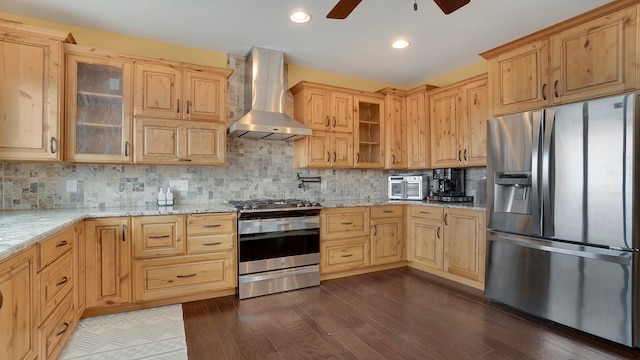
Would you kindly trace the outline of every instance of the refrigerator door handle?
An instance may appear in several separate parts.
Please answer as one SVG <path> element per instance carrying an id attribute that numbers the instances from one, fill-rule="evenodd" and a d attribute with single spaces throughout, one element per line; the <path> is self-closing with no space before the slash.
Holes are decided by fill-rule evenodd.
<path id="1" fill-rule="evenodd" d="M 554 234 L 554 224 L 553 199 L 552 190 L 554 186 L 553 181 L 554 181 L 553 166 L 552 162 L 554 157 L 553 150 L 553 136 L 555 129 L 555 111 L 552 109 L 545 109 L 545 119 L 543 125 L 543 129 L 544 137 L 542 141 L 542 164 L 541 168 L 542 202 L 542 236 L 551 238 Z"/>
<path id="2" fill-rule="evenodd" d="M 493 231 L 488 231 L 488 240 L 493 241 L 508 243 L 518 246 L 544 251 L 598 260 L 626 265 L 631 265 L 633 251 L 616 250 L 584 246 L 564 243 L 549 240 L 526 238 L 498 233 Z"/>
<path id="3" fill-rule="evenodd" d="M 531 153 L 532 158 L 531 171 L 532 169 L 531 190 L 531 211 L 532 215 L 531 226 L 531 233 L 537 235 L 542 235 L 542 227 L 541 206 L 540 191 L 539 187 L 540 179 L 540 173 L 539 169 L 540 163 L 540 147 L 543 111 L 532 112 L 532 149 Z"/>

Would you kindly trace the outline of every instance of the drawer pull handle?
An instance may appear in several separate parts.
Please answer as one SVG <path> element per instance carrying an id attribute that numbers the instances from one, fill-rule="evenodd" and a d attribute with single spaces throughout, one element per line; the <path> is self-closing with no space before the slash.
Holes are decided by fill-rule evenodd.
<path id="1" fill-rule="evenodd" d="M 191 159 L 181 158 L 176 158 L 175 157 L 174 162 L 188 162 L 192 161 Z"/>
<path id="2" fill-rule="evenodd" d="M 383 213 L 393 213 L 393 210 L 383 210 Z"/>
<path id="3" fill-rule="evenodd" d="M 213 246 L 220 245 L 223 243 L 221 242 L 216 242 L 212 243 L 204 243 L 201 245 L 206 246 Z"/>
<path id="4" fill-rule="evenodd" d="M 180 278 L 187 278 L 192 277 L 198 275 L 195 273 L 188 275 L 178 275 L 175 277 Z"/>
<path id="5" fill-rule="evenodd" d="M 56 283 L 56 286 L 60 286 L 68 282 L 69 281 L 68 277 L 65 276 L 60 282 Z"/>
<path id="6" fill-rule="evenodd" d="M 341 255 L 342 258 L 346 258 L 351 257 L 354 255 L 352 254 L 345 254 Z"/>
<path id="7" fill-rule="evenodd" d="M 353 222 L 341 222 L 341 225 L 349 225 L 353 224 Z"/>
<path id="8" fill-rule="evenodd" d="M 154 236 L 149 236 L 150 239 L 157 239 L 164 238 L 168 238 L 171 236 L 169 235 L 158 235 Z"/>
<path id="9" fill-rule="evenodd" d="M 437 239 L 438 239 L 442 238 L 440 236 L 440 227 L 437 228 L 437 234 L 436 232 Z"/>
<path id="10" fill-rule="evenodd" d="M 212 225 L 204 225 L 201 227 L 206 228 L 216 228 L 221 226 L 221 224 L 214 224 Z"/>
<path id="11" fill-rule="evenodd" d="M 377 226 L 375 225 L 373 225 L 373 231 L 374 229 L 373 235 L 376 236 L 377 236 Z"/>
<path id="12" fill-rule="evenodd" d="M 2 308 L 3 302 L 3 295 L 1 291 L 0 292 L 0 309 Z"/>
<path id="13" fill-rule="evenodd" d="M 428 211 L 420 211 L 421 214 L 427 214 L 427 215 L 432 213 Z"/>
<path id="14" fill-rule="evenodd" d="M 125 242 L 126 240 L 126 232 L 127 226 L 123 224 L 122 227 L 122 241 Z"/>
<path id="15" fill-rule="evenodd" d="M 64 240 L 60 242 L 55 245 L 56 248 L 62 247 L 68 245 L 68 242 L 65 240 Z"/>
<path id="16" fill-rule="evenodd" d="M 56 336 L 60 336 L 64 334 L 69 328 L 69 323 L 65 322 L 64 323 L 64 329 L 57 333 L 56 332 Z"/>
<path id="17" fill-rule="evenodd" d="M 444 216 L 444 222 L 445 226 L 448 226 L 448 213 L 445 213 Z"/>

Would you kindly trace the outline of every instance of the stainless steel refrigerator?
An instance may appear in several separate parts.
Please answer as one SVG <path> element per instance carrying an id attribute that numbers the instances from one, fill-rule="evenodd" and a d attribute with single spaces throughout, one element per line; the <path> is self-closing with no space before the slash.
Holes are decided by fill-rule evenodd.
<path id="1" fill-rule="evenodd" d="M 497 301 L 535 315 L 632 347 L 639 346 L 639 284 L 638 268 L 639 232 L 638 170 L 639 138 L 638 94 L 629 94 L 495 118 L 488 121 L 487 195 L 488 240 L 485 294 Z"/>

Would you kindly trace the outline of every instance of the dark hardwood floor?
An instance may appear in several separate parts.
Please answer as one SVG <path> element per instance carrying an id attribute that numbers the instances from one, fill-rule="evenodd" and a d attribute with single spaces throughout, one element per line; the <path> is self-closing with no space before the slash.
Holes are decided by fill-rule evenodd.
<path id="1" fill-rule="evenodd" d="M 321 286 L 250 299 L 240 300 L 232 296 L 182 304 L 189 359 L 462 359 L 640 359 L 640 350 L 631 349 L 543 320 L 538 319 L 489 302 L 478 292 L 468 291 L 436 281 L 422 272 L 408 268 L 396 269 L 322 282 Z"/>

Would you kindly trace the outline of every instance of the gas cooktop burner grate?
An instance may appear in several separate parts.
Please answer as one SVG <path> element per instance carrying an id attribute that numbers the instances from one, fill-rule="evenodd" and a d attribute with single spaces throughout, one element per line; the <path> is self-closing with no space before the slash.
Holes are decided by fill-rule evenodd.
<path id="1" fill-rule="evenodd" d="M 307 200 L 293 199 L 255 199 L 253 200 L 235 200 L 229 201 L 229 204 L 235 207 L 240 211 L 270 210 L 275 210 L 292 209 L 290 210 L 298 209 L 321 208 L 321 204 L 317 202 L 312 202 Z"/>

